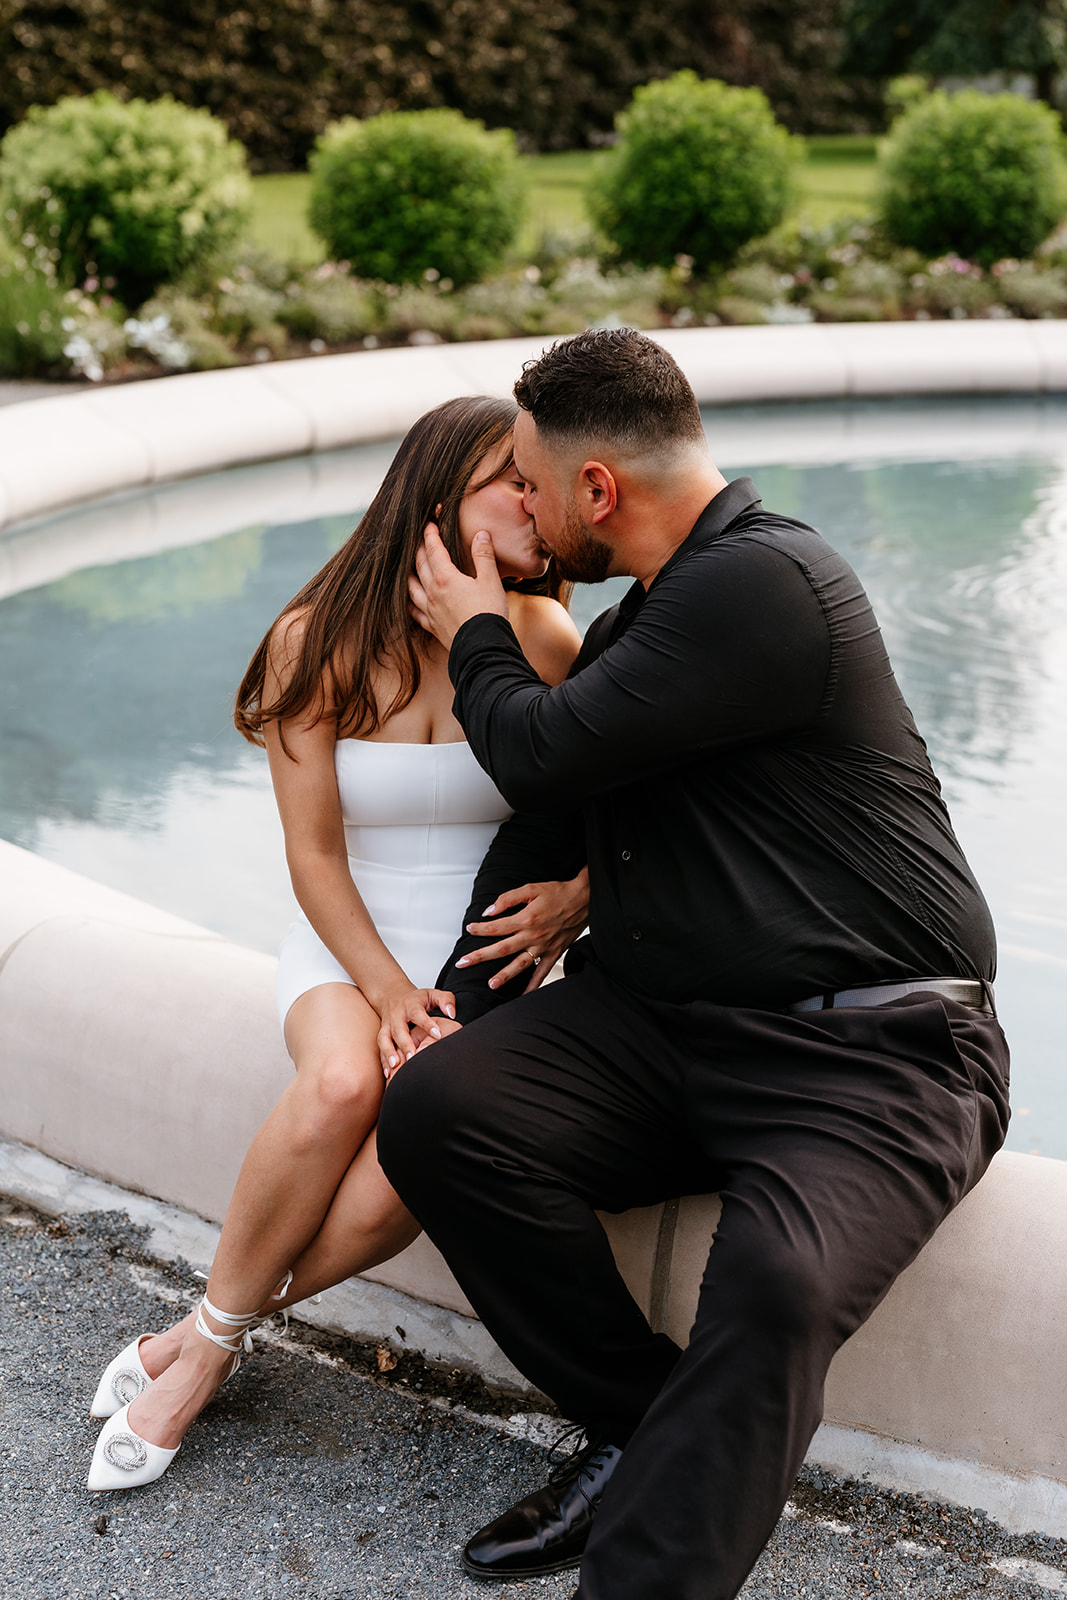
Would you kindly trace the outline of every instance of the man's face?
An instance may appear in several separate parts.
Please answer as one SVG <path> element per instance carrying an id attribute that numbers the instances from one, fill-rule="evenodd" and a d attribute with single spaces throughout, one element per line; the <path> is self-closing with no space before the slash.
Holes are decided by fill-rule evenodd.
<path id="1" fill-rule="evenodd" d="M 609 575 L 613 554 L 612 548 L 585 522 L 564 468 L 541 445 L 535 424 L 530 414 L 520 408 L 514 431 L 514 459 L 516 471 L 526 484 L 523 500 L 525 511 L 534 518 L 538 538 L 553 552 L 561 577 L 574 582 L 599 583 Z"/>

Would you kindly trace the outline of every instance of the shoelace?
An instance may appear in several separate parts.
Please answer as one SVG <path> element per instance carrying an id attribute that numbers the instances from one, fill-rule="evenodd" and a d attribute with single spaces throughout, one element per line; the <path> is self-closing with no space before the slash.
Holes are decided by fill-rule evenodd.
<path id="1" fill-rule="evenodd" d="M 600 1447 L 597 1442 L 589 1440 L 584 1425 L 579 1423 L 564 1430 L 552 1443 L 549 1453 L 549 1461 L 555 1463 L 548 1480 L 551 1485 L 558 1485 L 581 1473 L 587 1459 Z M 569 1441 L 571 1448 L 562 1448 L 567 1446 Z"/>

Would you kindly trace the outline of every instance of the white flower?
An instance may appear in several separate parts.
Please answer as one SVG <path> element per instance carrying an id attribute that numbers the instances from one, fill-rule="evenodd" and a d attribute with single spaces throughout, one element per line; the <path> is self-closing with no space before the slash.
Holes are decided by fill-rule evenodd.
<path id="1" fill-rule="evenodd" d="M 74 369 L 93 382 L 100 382 L 104 375 L 102 366 L 95 348 L 84 334 L 76 334 L 63 346 L 63 353 L 71 363 Z"/>

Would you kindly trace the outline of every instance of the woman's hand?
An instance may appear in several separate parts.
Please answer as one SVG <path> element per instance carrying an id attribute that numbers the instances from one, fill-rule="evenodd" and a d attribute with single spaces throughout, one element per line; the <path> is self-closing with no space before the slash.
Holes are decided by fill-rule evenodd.
<path id="1" fill-rule="evenodd" d="M 384 996 L 377 1007 L 382 1024 L 377 1039 L 383 1073 L 387 1080 L 397 1068 L 413 1055 L 421 1043 L 439 1039 L 459 1026 L 455 1022 L 455 998 L 452 992 L 434 989 L 415 989 L 408 987 Z M 433 1009 L 442 1014 L 437 1016 L 430 1015 Z"/>
<path id="2" fill-rule="evenodd" d="M 467 924 L 466 932 L 496 940 L 461 958 L 456 965 L 462 968 L 508 956 L 515 957 L 500 972 L 489 979 L 489 987 L 496 989 L 527 969 L 530 974 L 525 993 L 538 988 L 557 960 L 586 926 L 589 900 L 589 877 L 585 867 L 573 880 L 528 884 L 499 895 L 483 915 L 495 920 Z M 515 906 L 521 908 L 509 917 L 500 914 Z"/>

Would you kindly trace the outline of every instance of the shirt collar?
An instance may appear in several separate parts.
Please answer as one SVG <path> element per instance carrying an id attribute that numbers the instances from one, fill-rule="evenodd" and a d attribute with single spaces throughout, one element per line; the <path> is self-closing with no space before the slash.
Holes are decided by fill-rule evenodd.
<path id="1" fill-rule="evenodd" d="M 644 601 L 648 592 L 678 563 L 696 550 L 723 535 L 738 517 L 751 508 L 762 504 L 752 478 L 744 476 L 731 482 L 715 496 L 702 511 L 690 533 L 656 575 L 647 593 L 641 581 L 636 581 L 620 602 L 620 617 L 630 618 Z"/>

